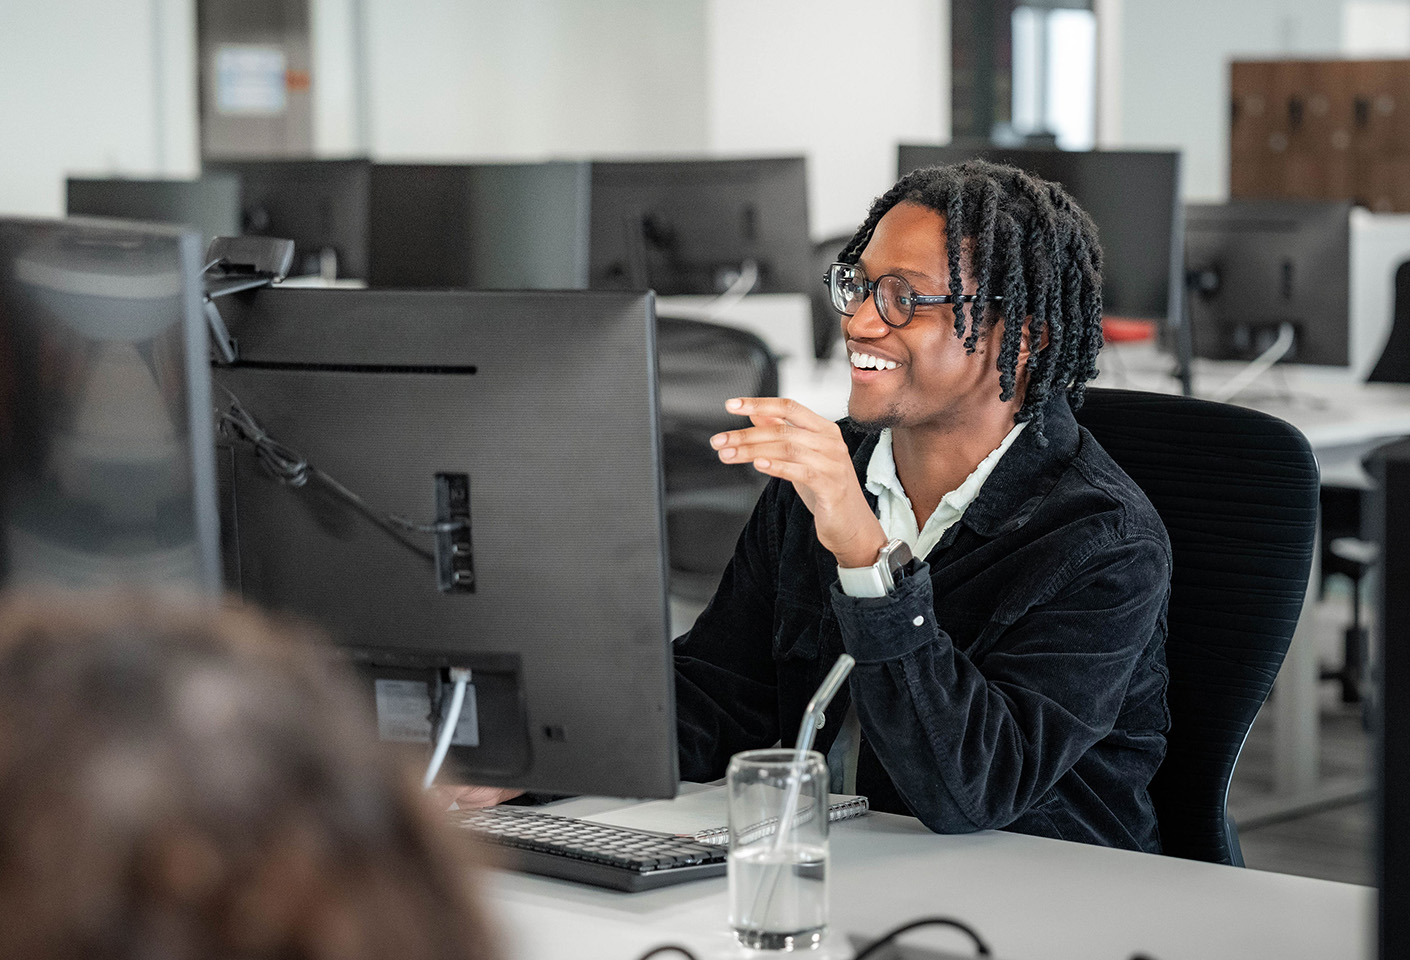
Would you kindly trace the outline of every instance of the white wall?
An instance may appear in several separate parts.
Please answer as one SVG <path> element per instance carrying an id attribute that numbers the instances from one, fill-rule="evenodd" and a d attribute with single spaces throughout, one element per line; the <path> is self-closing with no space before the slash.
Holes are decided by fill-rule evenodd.
<path id="1" fill-rule="evenodd" d="M 1341 5 L 1328 0 L 1118 0 L 1113 46 L 1103 45 L 1103 50 L 1115 50 L 1121 62 L 1102 71 L 1103 82 L 1119 84 L 1114 92 L 1109 86 L 1099 96 L 1117 102 L 1115 118 L 1104 117 L 1102 141 L 1107 146 L 1182 148 L 1184 191 L 1187 200 L 1226 200 L 1228 189 L 1229 60 L 1286 56 L 1317 58 L 1339 56 Z M 1103 0 L 1104 7 L 1113 7 L 1113 0 Z"/>
<path id="2" fill-rule="evenodd" d="M 194 5 L 184 0 L 46 0 L 0 0 L 0 213 L 54 216 L 63 212 L 66 173 L 187 176 L 195 173 L 198 163 Z"/>
<path id="3" fill-rule="evenodd" d="M 864 219 L 868 204 L 896 180 L 896 147 L 900 141 L 937 142 L 949 139 L 949 0 L 870 0 L 865 5 L 845 0 L 709 0 L 709 146 L 712 152 L 728 155 L 805 154 L 809 159 L 811 229 L 815 239 L 851 231 Z M 892 24 L 881 39 L 872 28 Z"/>
<path id="4" fill-rule="evenodd" d="M 700 152 L 706 147 L 704 85 L 705 69 L 704 0 L 363 0 L 367 16 L 370 148 L 377 159 L 499 158 Z"/>
<path id="5" fill-rule="evenodd" d="M 838 0 L 311 0 L 316 152 L 327 157 L 368 153 L 378 159 L 536 159 L 545 157 L 805 154 L 810 160 L 812 227 L 815 237 L 850 231 L 862 218 L 868 202 L 893 182 L 897 142 L 940 141 L 949 137 L 948 0 L 871 0 L 866 9 Z M 60 214 L 65 173 L 188 176 L 198 169 L 194 0 L 0 0 L 0 213 Z M 875 57 L 869 44 L 839 45 L 839 26 L 860 29 L 875 23 L 903 24 Z"/>

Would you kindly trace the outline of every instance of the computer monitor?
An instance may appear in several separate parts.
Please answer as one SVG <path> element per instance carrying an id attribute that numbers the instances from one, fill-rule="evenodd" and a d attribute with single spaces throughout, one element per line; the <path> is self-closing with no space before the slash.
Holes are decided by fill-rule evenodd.
<path id="1" fill-rule="evenodd" d="M 925 166 L 952 164 L 976 158 L 1015 166 L 1062 185 L 1095 222 L 1103 252 L 1103 302 L 1105 315 L 1179 321 L 1183 288 L 1181 205 L 1179 191 L 1180 153 L 1171 151 L 1073 151 L 1008 148 L 986 145 L 900 145 L 898 155 L 898 176 Z"/>
<path id="2" fill-rule="evenodd" d="M 1410 901 L 1410 822 L 1405 811 L 1410 808 L 1410 687 L 1410 550 L 1402 534 L 1410 523 L 1410 441 L 1402 440 L 1378 450 L 1371 458 L 1371 474 L 1374 480 L 1369 519 L 1381 550 L 1381 569 L 1376 594 L 1378 634 L 1375 706 L 1376 834 L 1376 878 L 1379 889 L 1379 957 L 1383 960 L 1404 957 L 1410 948 L 1410 916 L 1404 908 Z"/>
<path id="3" fill-rule="evenodd" d="M 1292 346 L 1281 358 L 1284 362 L 1344 366 L 1349 363 L 1350 202 L 1249 200 L 1218 204 L 1191 204 L 1186 207 L 1186 265 L 1196 283 L 1189 303 L 1194 355 L 1215 359 L 1251 360 L 1274 345 L 1283 326 L 1289 325 L 1293 331 Z"/>
<path id="4" fill-rule="evenodd" d="M 207 161 L 205 171 L 238 176 L 241 184 L 242 208 L 242 233 L 291 239 L 295 242 L 295 260 L 290 275 L 366 280 L 369 271 L 368 232 L 370 177 L 370 161 L 359 159 L 338 160 L 265 160 Z"/>
<path id="5" fill-rule="evenodd" d="M 663 501 L 652 299 L 647 293 L 418 291 L 279 289 L 230 298 L 221 307 L 242 354 L 235 366 L 214 369 L 219 404 L 237 404 L 269 439 L 262 453 L 227 428 L 221 443 L 228 585 L 250 600 L 321 623 L 370 677 L 383 737 L 427 744 L 437 691 L 452 667 L 470 667 L 475 695 L 466 708 L 478 732 L 472 738 L 463 723 L 447 763 L 452 780 L 556 792 L 660 797 L 673 795 L 678 779 L 662 512 Z"/>
<path id="6" fill-rule="evenodd" d="M 588 164 L 576 161 L 515 164 L 374 164 L 371 170 L 370 262 L 369 285 L 377 287 L 469 289 L 584 289 L 587 285 Z"/>
<path id="7" fill-rule="evenodd" d="M 0 528 L 5 584 L 99 587 L 126 583 L 214 591 L 220 581 L 206 330 L 200 306 L 201 237 L 191 230 L 108 221 L 0 219 L 0 474 Z"/>
<path id="8" fill-rule="evenodd" d="M 103 216 L 138 221 L 190 226 L 198 230 L 207 244 L 217 236 L 239 236 L 241 231 L 240 184 L 238 177 L 226 174 L 210 174 L 194 180 L 99 178 L 69 177 L 66 183 L 66 211 L 69 216 Z"/>
<path id="9" fill-rule="evenodd" d="M 738 279 L 747 261 L 759 271 L 754 293 L 811 293 L 816 280 L 811 277 L 805 160 L 797 158 L 631 162 L 595 162 L 591 164 L 589 286 L 594 289 L 652 289 L 661 295 L 722 293 Z"/>

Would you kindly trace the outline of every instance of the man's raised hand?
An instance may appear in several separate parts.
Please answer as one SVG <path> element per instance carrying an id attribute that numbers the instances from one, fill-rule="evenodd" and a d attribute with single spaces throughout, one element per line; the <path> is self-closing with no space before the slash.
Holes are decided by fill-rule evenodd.
<path id="1" fill-rule="evenodd" d="M 819 542 L 835 556 L 840 567 L 863 567 L 873 563 L 887 539 L 860 486 L 849 451 L 837 425 L 789 398 L 734 398 L 725 403 L 729 413 L 748 417 L 754 426 L 715 435 L 710 441 L 723 463 L 752 464 L 756 471 L 791 482 L 813 515 Z"/>

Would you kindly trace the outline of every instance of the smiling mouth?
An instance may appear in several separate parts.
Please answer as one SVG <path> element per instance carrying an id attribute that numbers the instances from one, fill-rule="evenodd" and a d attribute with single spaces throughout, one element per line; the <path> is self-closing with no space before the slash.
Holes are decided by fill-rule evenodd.
<path id="1" fill-rule="evenodd" d="M 855 369 L 870 370 L 892 370 L 900 367 L 896 361 L 888 360 L 865 353 L 854 351 L 850 353 L 850 365 Z"/>

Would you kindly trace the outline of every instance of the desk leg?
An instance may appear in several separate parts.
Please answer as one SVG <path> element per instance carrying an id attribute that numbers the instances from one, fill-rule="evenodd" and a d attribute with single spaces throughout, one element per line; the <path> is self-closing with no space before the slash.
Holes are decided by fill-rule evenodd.
<path id="1" fill-rule="evenodd" d="M 1317 583 L 1320 579 L 1320 539 L 1315 546 L 1307 593 L 1301 616 L 1276 682 L 1271 714 L 1274 723 L 1273 796 L 1244 806 L 1237 817 L 1241 829 L 1248 829 L 1367 799 L 1370 794 L 1369 782 L 1362 776 L 1323 782 L 1319 772 L 1320 675 L 1319 652 L 1313 611 Z"/>
<path id="2" fill-rule="evenodd" d="M 1320 669 L 1314 622 L 1311 612 L 1320 575 L 1320 533 L 1319 542 L 1314 545 L 1313 561 L 1302 612 L 1288 651 L 1274 685 L 1273 716 L 1275 724 L 1273 768 L 1275 794 L 1281 797 L 1303 796 L 1317 787 L 1319 758 L 1319 695 Z"/>

